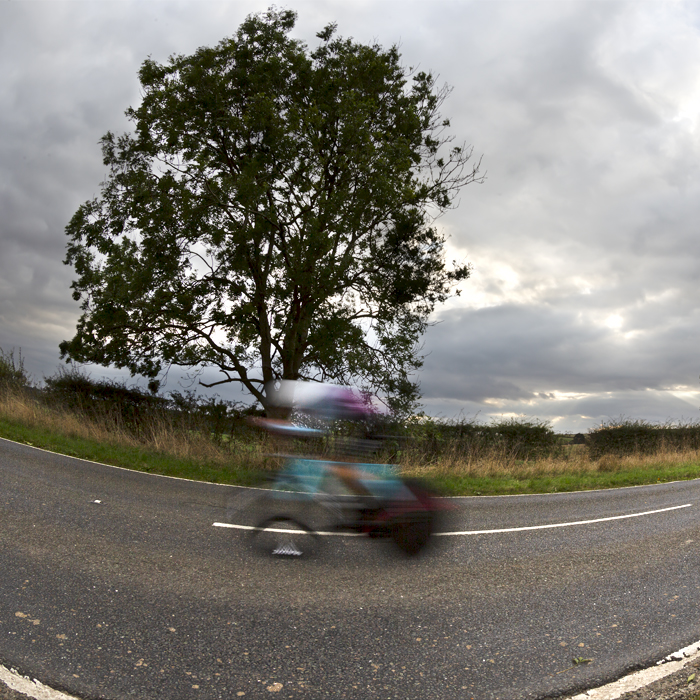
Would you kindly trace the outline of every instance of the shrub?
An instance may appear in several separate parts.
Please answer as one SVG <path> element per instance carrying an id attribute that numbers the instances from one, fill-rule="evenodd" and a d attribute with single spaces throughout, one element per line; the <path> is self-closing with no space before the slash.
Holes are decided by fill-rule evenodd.
<path id="1" fill-rule="evenodd" d="M 107 380 L 93 380 L 80 369 L 65 369 L 61 368 L 55 376 L 45 379 L 44 397 L 48 403 L 61 406 L 70 410 L 83 412 L 92 417 L 101 418 L 108 416 L 119 420 L 123 426 L 133 430 L 138 428 L 139 423 L 165 405 L 165 400 L 135 387 L 128 387 L 123 383 Z"/>
<path id="2" fill-rule="evenodd" d="M 516 459 L 529 459 L 547 456 L 559 447 L 559 439 L 548 423 L 543 421 L 510 419 L 491 426 L 494 444 Z"/>
<path id="3" fill-rule="evenodd" d="M 221 444 L 227 441 L 231 444 L 235 438 L 249 438 L 254 431 L 249 427 L 246 420 L 248 416 L 262 413 L 257 408 L 240 403 L 221 399 L 217 396 L 209 397 L 198 396 L 194 391 L 181 392 L 173 391 L 169 393 L 168 409 L 176 413 L 187 425 L 191 429 L 206 431 L 216 443 Z"/>
<path id="4" fill-rule="evenodd" d="M 700 423 L 656 424 L 643 420 L 633 420 L 621 418 L 616 420 L 602 423 L 599 427 L 589 432 L 587 442 L 591 459 L 598 459 L 604 455 L 613 455 L 650 454 L 663 450 L 679 451 L 700 449 Z"/>
<path id="5" fill-rule="evenodd" d="M 14 348 L 8 352 L 0 348 L 0 389 L 17 389 L 29 386 L 30 381 L 24 367 L 24 360 L 20 350 L 15 358 L 15 352 Z"/>
<path id="6" fill-rule="evenodd" d="M 524 419 L 509 419 L 489 425 L 484 425 L 474 420 L 445 421 L 422 417 L 407 424 L 405 433 L 411 438 L 406 448 L 416 456 L 431 459 L 447 455 L 460 459 L 476 459 L 498 453 L 510 459 L 524 460 L 551 455 L 559 446 L 558 437 L 547 422 Z"/>

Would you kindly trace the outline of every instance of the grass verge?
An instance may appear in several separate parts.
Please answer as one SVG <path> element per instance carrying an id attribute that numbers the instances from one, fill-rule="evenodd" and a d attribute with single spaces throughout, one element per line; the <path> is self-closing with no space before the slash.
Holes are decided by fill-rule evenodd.
<path id="1" fill-rule="evenodd" d="M 500 463 L 456 464 L 408 468 L 407 473 L 429 479 L 437 490 L 447 495 L 505 495 L 567 492 L 641 485 L 700 478 L 700 457 L 696 454 L 664 454 L 633 458 L 588 462 L 580 452 L 576 459 L 524 463 L 508 462 Z M 245 455 L 232 454 L 227 457 L 205 453 L 183 456 L 150 446 L 88 433 L 81 435 L 62 430 L 55 424 L 39 424 L 35 421 L 14 420 L 6 414 L 0 416 L 0 437 L 59 453 L 129 469 L 188 479 L 238 485 L 260 485 L 271 467 L 257 453 L 252 460 L 253 466 L 245 466 Z"/>
<path id="2" fill-rule="evenodd" d="M 168 476 L 217 483 L 243 485 L 258 485 L 264 482 L 264 474 L 262 470 L 233 464 L 229 465 L 218 462 L 180 457 L 143 446 L 117 445 L 85 437 L 62 434 L 43 427 L 29 426 L 0 417 L 0 437 L 65 455 L 129 469 Z"/>
<path id="3" fill-rule="evenodd" d="M 475 477 L 454 475 L 434 477 L 432 480 L 445 495 L 500 495 L 539 494 L 615 488 L 645 485 L 700 478 L 700 464 L 689 464 L 685 466 L 658 467 L 654 469 L 642 468 L 635 470 L 604 473 L 562 474 L 544 475 L 520 478 L 503 476 Z"/>

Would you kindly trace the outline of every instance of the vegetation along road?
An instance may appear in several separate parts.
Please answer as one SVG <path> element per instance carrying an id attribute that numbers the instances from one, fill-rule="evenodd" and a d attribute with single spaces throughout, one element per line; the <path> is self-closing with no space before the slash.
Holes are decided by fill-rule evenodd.
<path id="1" fill-rule="evenodd" d="M 397 558 L 385 542 L 332 537 L 315 557 L 269 558 L 253 555 L 243 532 L 212 525 L 232 517 L 244 489 L 167 478 L 106 467 L 0 440 L 2 483 L 0 543 L 0 662 L 79 697 L 204 698 L 260 697 L 435 698 L 528 698 L 570 694 L 608 682 L 637 667 L 650 664 L 700 638 L 697 616 L 700 481 L 622 489 L 537 496 L 454 499 L 460 508 L 448 531 L 472 533 L 438 537 L 434 549 L 418 559 Z"/>

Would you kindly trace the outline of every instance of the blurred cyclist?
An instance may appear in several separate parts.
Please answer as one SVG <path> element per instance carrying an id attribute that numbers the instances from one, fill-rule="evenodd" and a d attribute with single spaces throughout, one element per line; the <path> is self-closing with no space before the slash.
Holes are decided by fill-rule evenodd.
<path id="1" fill-rule="evenodd" d="M 372 425 L 376 422 L 377 412 L 366 402 L 357 397 L 350 388 L 337 385 L 315 384 L 285 381 L 278 392 L 287 407 L 302 412 L 327 424 L 332 424 L 341 421 L 353 424 L 356 435 L 336 437 L 333 441 L 333 460 L 327 464 L 327 468 L 335 476 L 354 494 L 365 497 L 371 497 L 369 490 L 363 485 L 361 480 L 373 476 L 362 470 L 359 460 L 365 460 L 377 449 L 379 442 L 372 434 Z M 296 426 L 290 421 L 278 419 L 254 419 L 255 424 L 275 434 L 292 437 L 310 437 L 314 434 L 321 435 L 322 431 Z"/>

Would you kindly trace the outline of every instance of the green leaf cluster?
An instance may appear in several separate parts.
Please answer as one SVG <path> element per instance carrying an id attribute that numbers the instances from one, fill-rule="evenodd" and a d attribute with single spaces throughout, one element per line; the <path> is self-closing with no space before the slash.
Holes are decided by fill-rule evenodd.
<path id="1" fill-rule="evenodd" d="M 469 274 L 468 264 L 447 264 L 444 254 L 445 237 L 434 227 L 434 218 L 451 206 L 461 186 L 480 179 L 469 148 L 454 146 L 438 111 L 449 91 L 438 87 L 431 73 L 412 73 L 401 65 L 399 51 L 339 38 L 332 24 L 318 34 L 319 44 L 313 51 L 290 35 L 297 17 L 293 12 L 272 10 L 247 17 L 234 36 L 188 56 L 175 55 L 165 65 L 147 59 L 139 71 L 143 100 L 127 112 L 135 127 L 133 134 L 103 136 L 102 149 L 108 172 L 98 197 L 81 205 L 66 228 L 69 240 L 66 262 L 75 268 L 74 295 L 83 308 L 74 338 L 61 344 L 62 356 L 76 361 L 110 364 L 153 378 L 170 366 L 219 368 L 220 382 L 241 382 L 265 407 L 270 405 L 279 379 L 306 379 L 357 384 L 362 390 L 379 394 L 396 409 L 409 410 L 419 396 L 413 373 L 422 365 L 417 344 L 437 303 L 442 303 Z"/>

